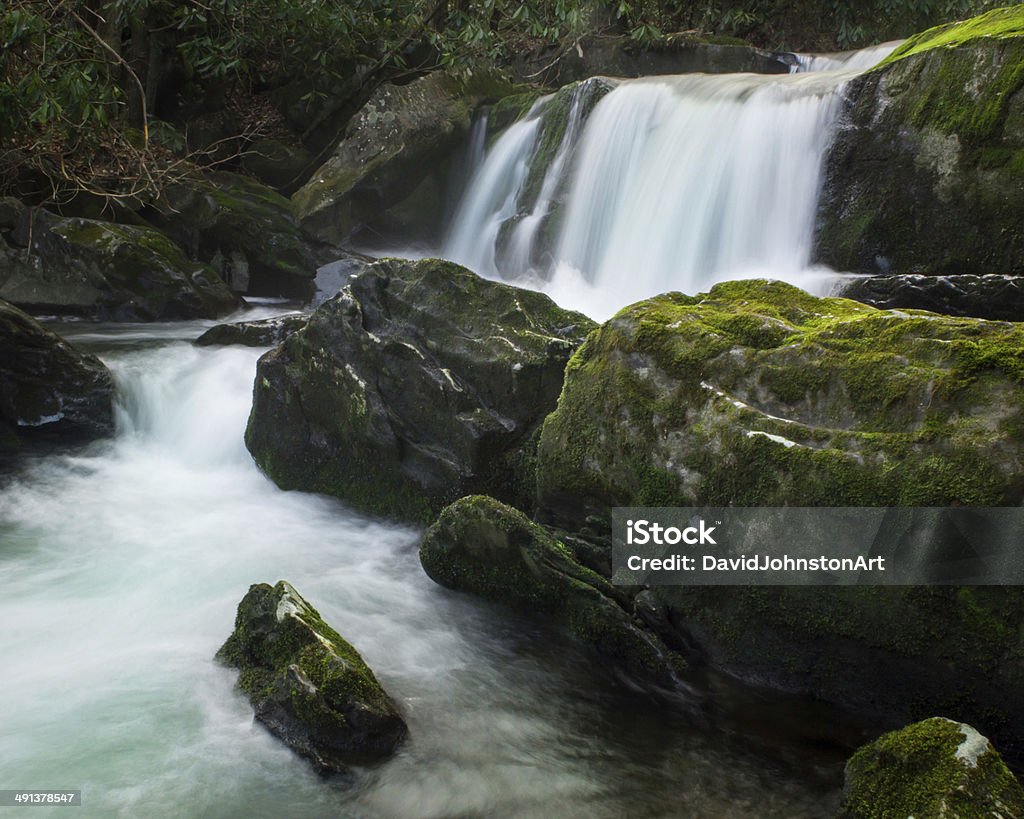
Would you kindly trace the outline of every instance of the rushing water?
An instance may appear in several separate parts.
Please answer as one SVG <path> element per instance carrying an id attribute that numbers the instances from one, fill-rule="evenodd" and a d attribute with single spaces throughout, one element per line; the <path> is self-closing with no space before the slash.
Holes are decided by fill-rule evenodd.
<path id="1" fill-rule="evenodd" d="M 98 351 L 115 371 L 120 390 L 116 437 L 69 453 L 35 459 L 4 480 L 0 497 L 1 657 L 0 788 L 82 788 L 82 816 L 209 817 L 332 816 L 402 817 L 507 816 L 825 816 L 834 804 L 843 755 L 855 737 L 836 743 L 828 724 L 834 715 L 707 681 L 676 701 L 656 701 L 621 684 L 598 664 L 532 621 L 437 587 L 424 576 L 416 555 L 418 531 L 360 517 L 329 498 L 279 490 L 257 471 L 242 443 L 258 351 L 245 348 L 195 348 L 185 340 L 199 334 L 198 324 L 71 329 L 75 342 Z M 366 772 L 351 789 L 327 782 L 253 721 L 249 703 L 233 689 L 234 673 L 214 663 L 213 654 L 232 628 L 235 607 L 251 583 L 288 578 L 358 648 L 399 703 L 411 727 L 411 740 L 394 760 Z"/>

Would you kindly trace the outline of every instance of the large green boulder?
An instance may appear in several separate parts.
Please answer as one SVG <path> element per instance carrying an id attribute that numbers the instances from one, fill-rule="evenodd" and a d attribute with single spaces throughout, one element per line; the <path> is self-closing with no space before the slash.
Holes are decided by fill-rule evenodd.
<path id="1" fill-rule="evenodd" d="M 851 82 L 846 91 L 850 102 L 827 158 L 816 253 L 818 259 L 837 269 L 868 273 L 1024 273 L 1024 8 L 1021 4 L 929 30 L 908 40 L 880 65 Z"/>
<path id="2" fill-rule="evenodd" d="M 280 580 L 276 585 L 254 584 L 239 604 L 234 631 L 216 655 L 219 660 L 240 670 L 237 686 L 248 695 L 258 720 L 293 750 L 310 760 L 322 774 L 348 773 L 352 767 L 381 760 L 390 756 L 407 736 L 407 728 L 396 707 L 358 652 L 321 618 L 318 612 L 288 583 Z"/>
<path id="3" fill-rule="evenodd" d="M 671 685 L 681 662 L 660 640 L 632 619 L 630 596 L 579 562 L 571 549 L 562 541 L 515 509 L 486 496 L 469 496 L 449 505 L 426 531 L 420 549 L 420 559 L 426 573 L 437 583 L 546 618 L 636 676 L 663 685 Z"/>
<path id="4" fill-rule="evenodd" d="M 210 266 L 189 259 L 178 245 L 156 229 L 81 218 L 62 218 L 39 209 L 25 210 L 16 228 L 0 241 L 0 297 L 32 312 L 115 320 L 135 320 L 217 318 L 238 309 L 242 303 Z"/>
<path id="5" fill-rule="evenodd" d="M 869 506 L 1020 505 L 1024 494 L 1024 324 L 946 317 L 918 311 L 884 311 L 841 299 L 818 299 L 781 282 L 747 281 L 720 284 L 704 295 L 665 294 L 626 308 L 591 335 L 570 362 L 558 408 L 544 422 L 536 458 L 541 519 L 577 531 L 619 506 Z M 948 587 L 826 588 L 658 587 L 647 594 L 652 621 L 663 624 L 666 643 L 688 645 L 729 673 L 906 720 L 951 707 L 1017 751 L 1024 725 L 1024 588 L 957 589 Z"/>
<path id="6" fill-rule="evenodd" d="M 456 264 L 434 259 L 411 261 L 388 259 L 370 265 L 312 314 L 308 323 L 259 361 L 246 442 L 260 467 L 281 487 L 334 494 L 366 512 L 420 521 L 464 494 L 479 492 L 528 503 L 533 494 L 532 439 L 545 415 L 556 405 L 567 360 L 594 323 L 582 315 L 558 308 L 547 296 L 483 279 Z"/>
<path id="7" fill-rule="evenodd" d="M 114 430 L 113 407 L 114 386 L 109 370 L 94 356 L 78 351 L 25 313 L 4 301 L 0 301 L 0 455 L 16 450 L 24 443 L 40 440 L 80 440 L 108 435 Z"/>
<path id="8" fill-rule="evenodd" d="M 920 817 L 939 819 L 1007 819 L 1024 815 L 1024 790 L 988 740 L 970 725 L 942 718 L 931 718 L 887 734 L 858 750 L 846 765 L 843 803 L 838 819 L 866 819 Z"/>
<path id="9" fill-rule="evenodd" d="M 210 175 L 183 180 L 166 188 L 159 202 L 149 212 L 150 221 L 182 244 L 192 256 L 211 264 L 236 291 L 259 296 L 279 296 L 308 298 L 313 292 L 317 265 L 307 241 L 299 232 L 290 201 L 260 182 L 238 174 L 219 172 Z"/>
<path id="10" fill-rule="evenodd" d="M 382 231 L 408 239 L 413 232 L 437 238 L 446 215 L 445 196 L 452 171 L 450 163 L 456 160 L 469 130 L 473 110 L 484 100 L 500 98 L 514 90 L 508 83 L 484 75 L 462 82 L 443 72 L 435 72 L 405 85 L 385 84 L 378 89 L 348 125 L 343 136 L 330 157 L 292 197 L 302 228 L 320 240 L 339 245 L 360 228 L 371 226 L 377 239 Z"/>

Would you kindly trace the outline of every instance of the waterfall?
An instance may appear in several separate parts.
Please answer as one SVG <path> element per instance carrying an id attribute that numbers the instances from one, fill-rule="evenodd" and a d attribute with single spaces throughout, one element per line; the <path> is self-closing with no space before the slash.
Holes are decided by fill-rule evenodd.
<path id="1" fill-rule="evenodd" d="M 803 58 L 792 75 L 677 75 L 613 81 L 596 77 L 540 100 L 494 142 L 471 180 L 441 253 L 483 275 L 543 288 L 568 304 L 601 317 L 635 300 L 670 290 L 697 292 L 720 280 L 756 276 L 787 279 L 811 289 L 822 276 L 809 268 L 821 167 L 840 108 L 842 84 L 892 51 L 894 43 L 851 54 Z"/>

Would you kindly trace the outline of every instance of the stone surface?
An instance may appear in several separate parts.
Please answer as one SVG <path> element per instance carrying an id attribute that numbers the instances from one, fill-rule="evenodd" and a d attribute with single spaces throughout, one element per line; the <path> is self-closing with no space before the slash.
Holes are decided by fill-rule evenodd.
<path id="1" fill-rule="evenodd" d="M 109 370 L 94 356 L 80 352 L 26 314 L 6 302 L 0 301 L 0 440 L 0 455 L 17 449 L 24 443 L 43 439 L 64 441 L 88 439 L 112 434 L 114 425 L 113 412 L 114 385 Z"/>
<path id="2" fill-rule="evenodd" d="M 1024 276 L 986 275 L 949 275 L 941 276 L 909 274 L 901 276 L 877 276 L 845 278 L 834 287 L 832 295 L 845 297 L 883 309 L 900 308 L 921 309 L 952 316 L 964 316 L 1003 321 L 1024 321 Z"/>
<path id="3" fill-rule="evenodd" d="M 238 345 L 256 347 L 275 346 L 281 343 L 290 335 L 305 326 L 309 316 L 304 314 L 296 314 L 251 321 L 246 321 L 217 325 L 204 332 L 194 343 L 199 346 Z"/>
<path id="4" fill-rule="evenodd" d="M 312 314 L 308 324 L 260 360 L 246 441 L 257 462 L 279 486 L 334 494 L 366 512 L 423 520 L 460 496 L 475 492 L 528 501 L 533 492 L 532 436 L 559 396 L 566 360 L 594 324 L 582 315 L 561 309 L 542 294 L 488 281 L 453 263 L 430 259 L 413 262 L 388 259 L 373 264 Z"/>
<path id="5" fill-rule="evenodd" d="M 879 817 L 933 817 L 937 819 L 1007 819 L 1024 815 L 1024 790 L 987 739 L 971 726 L 942 718 L 931 718 L 887 734 L 858 750 L 846 766 L 843 805 L 838 819 L 875 819 Z"/>
<path id="6" fill-rule="evenodd" d="M 216 655 L 219 660 L 240 670 L 238 687 L 249 696 L 257 719 L 293 750 L 310 760 L 322 774 L 348 773 L 352 767 L 388 758 L 407 736 L 407 728 L 396 707 L 358 652 L 321 618 L 317 611 L 288 583 L 280 580 L 276 585 L 254 584 L 239 605 L 234 631 Z"/>
<path id="7" fill-rule="evenodd" d="M 839 270 L 863 273 L 1024 274 L 1024 69 L 1024 5 L 1016 5 L 961 23 L 940 26 L 911 38 L 877 67 L 852 81 L 848 87 L 849 106 L 827 157 L 816 250 L 817 259 Z"/>

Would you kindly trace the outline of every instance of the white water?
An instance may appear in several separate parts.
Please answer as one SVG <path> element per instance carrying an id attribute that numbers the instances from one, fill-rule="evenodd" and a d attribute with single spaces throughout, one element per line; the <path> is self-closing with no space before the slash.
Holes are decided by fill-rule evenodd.
<path id="1" fill-rule="evenodd" d="M 824 291 L 833 271 L 811 269 L 810 258 L 822 163 L 840 109 L 842 83 L 886 56 L 894 43 L 852 54 L 806 58 L 793 75 L 684 75 L 623 81 L 595 106 L 581 127 L 578 110 L 548 171 L 537 207 L 523 207 L 518 201 L 537 146 L 533 138 L 546 111 L 544 99 L 496 141 L 470 184 L 441 254 L 485 275 L 543 289 L 565 304 L 602 319 L 630 302 L 672 289 L 695 293 L 725 279 L 765 277 L 787 280 L 813 291 Z M 558 239 L 549 247 L 538 247 L 538 225 L 559 203 L 562 209 Z M 507 248 L 497 240 L 509 220 L 517 221 Z"/>
<path id="2" fill-rule="evenodd" d="M 256 470 L 242 443 L 258 350 L 195 348 L 181 339 L 196 337 L 203 327 L 187 324 L 138 328 L 71 327 L 76 342 L 98 350 L 116 373 L 122 395 L 117 436 L 70 454 L 39 459 L 0 481 L 0 705 L 0 788 L 82 788 L 84 806 L 71 812 L 81 817 L 376 817 L 685 815 L 690 816 L 826 816 L 841 775 L 837 756 L 794 751 L 798 741 L 733 737 L 737 721 L 702 710 L 698 721 L 687 702 L 666 706 L 620 688 L 585 656 L 531 621 L 437 587 L 423 575 L 416 554 L 418 531 L 364 519 L 329 498 L 279 491 Z M 250 705 L 233 690 L 234 673 L 213 663 L 212 655 L 231 630 L 235 607 L 251 583 L 287 578 L 358 648 L 399 703 L 411 727 L 411 740 L 393 761 L 367 772 L 348 790 L 318 779 L 307 765 L 253 722 Z M 763 726 L 770 701 L 756 696 L 756 721 Z M 65 815 L 42 807 L 32 815 Z"/>

